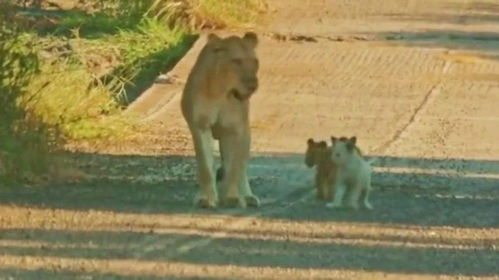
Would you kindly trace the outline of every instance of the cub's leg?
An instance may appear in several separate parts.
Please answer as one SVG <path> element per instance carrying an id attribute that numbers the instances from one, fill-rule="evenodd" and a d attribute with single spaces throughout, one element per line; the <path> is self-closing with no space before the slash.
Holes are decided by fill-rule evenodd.
<path id="1" fill-rule="evenodd" d="M 326 207 L 331 208 L 338 208 L 342 207 L 342 201 L 346 190 L 346 186 L 345 183 L 339 180 L 336 180 L 334 187 L 334 191 L 335 190 L 333 202 L 329 203 L 326 204 Z"/>
<path id="2" fill-rule="evenodd" d="M 322 175 L 318 169 L 317 171 L 315 181 L 316 194 L 316 198 L 319 200 L 321 200 L 325 199 L 324 186 L 324 181 Z"/>
<path id="3" fill-rule="evenodd" d="M 373 207 L 369 201 L 369 195 L 371 191 L 372 185 L 371 187 L 371 183 L 370 176 L 367 180 L 366 184 L 366 188 L 364 190 L 365 193 L 363 202 L 366 209 L 372 210 L 373 208 Z"/>
<path id="4" fill-rule="evenodd" d="M 358 181 L 353 184 L 350 193 L 348 206 L 354 209 L 358 209 L 358 202 L 362 193 L 363 188 L 364 184 L 363 182 Z"/>
<path id="5" fill-rule="evenodd" d="M 216 186 L 214 170 L 213 169 L 214 164 L 213 151 L 213 139 L 210 130 L 206 130 L 193 128 L 191 130 L 196 155 L 197 167 L 198 183 L 201 189 L 200 192 L 195 199 L 195 204 L 204 208 L 213 208 L 217 206 L 218 202 L 218 194 Z"/>
<path id="6" fill-rule="evenodd" d="M 246 207 L 246 200 L 239 192 L 240 181 L 242 180 L 243 172 L 245 168 L 245 163 L 248 153 L 244 147 L 247 145 L 243 132 L 239 131 L 235 131 L 227 130 L 228 133 L 222 136 L 220 140 L 221 154 L 223 161 L 223 174 L 222 185 L 224 192 L 224 203 L 230 207 Z"/>
<path id="7" fill-rule="evenodd" d="M 335 176 L 334 170 L 330 170 L 331 174 L 330 172 L 327 176 L 327 179 L 325 183 L 325 199 L 328 201 L 332 201 L 333 199 L 334 188 Z"/>
<path id="8" fill-rule="evenodd" d="M 332 201 L 333 197 L 332 190 L 333 186 L 329 181 L 325 181 L 323 185 L 324 199 L 327 201 Z"/>

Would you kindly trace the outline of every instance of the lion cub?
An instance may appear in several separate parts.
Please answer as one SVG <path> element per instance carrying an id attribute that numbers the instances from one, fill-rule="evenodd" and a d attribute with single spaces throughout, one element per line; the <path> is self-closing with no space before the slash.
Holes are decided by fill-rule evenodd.
<path id="1" fill-rule="evenodd" d="M 316 142 L 311 138 L 307 140 L 307 149 L 305 155 L 305 162 L 306 166 L 310 168 L 316 166 L 315 186 L 316 190 L 316 198 L 320 200 L 325 200 L 329 201 L 332 200 L 332 189 L 335 177 L 336 168 L 331 159 L 331 151 L 326 142 L 324 141 L 318 141 Z"/>
<path id="2" fill-rule="evenodd" d="M 357 209 L 361 194 L 364 193 L 363 205 L 368 209 L 373 209 L 373 208 L 369 201 L 369 194 L 371 190 L 371 163 L 374 161 L 368 161 L 364 159 L 356 145 L 356 137 L 347 138 L 343 137 L 339 139 L 335 137 L 331 137 L 332 143 L 331 160 L 336 166 L 336 176 L 334 186 L 335 192 L 333 202 L 326 204 L 326 207 L 331 208 L 335 208 L 342 207 L 342 200 L 348 187 L 350 193 L 348 206 Z"/>

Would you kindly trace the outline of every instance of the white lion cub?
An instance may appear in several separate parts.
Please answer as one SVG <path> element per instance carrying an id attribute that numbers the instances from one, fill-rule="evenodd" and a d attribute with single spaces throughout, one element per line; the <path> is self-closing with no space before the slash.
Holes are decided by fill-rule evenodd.
<path id="1" fill-rule="evenodd" d="M 363 158 L 356 146 L 356 137 L 352 137 L 348 139 L 344 137 L 339 138 L 331 137 L 333 143 L 331 157 L 332 161 L 336 164 L 337 168 L 336 178 L 334 188 L 335 192 L 333 202 L 326 204 L 326 207 L 331 208 L 337 208 L 342 207 L 342 200 L 348 187 L 350 193 L 348 206 L 357 209 L 361 194 L 364 192 L 363 204 L 368 209 L 373 209 L 373 208 L 369 201 L 369 193 L 371 190 L 371 163 L 374 161 L 368 161 Z"/>

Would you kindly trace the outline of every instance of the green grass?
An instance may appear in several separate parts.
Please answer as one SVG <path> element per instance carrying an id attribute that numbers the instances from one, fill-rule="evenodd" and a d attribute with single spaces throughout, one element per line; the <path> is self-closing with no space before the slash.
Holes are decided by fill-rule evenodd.
<path id="1" fill-rule="evenodd" d="M 0 21 L 0 114 L 1 118 L 0 125 L 0 186 L 20 180 L 32 181 L 39 175 L 45 173 L 52 162 L 48 154 L 53 151 L 59 143 L 57 128 L 48 126 L 33 112 L 26 108 L 36 100 L 36 96 L 29 98 L 29 92 L 26 88 L 31 78 L 39 73 L 39 62 L 36 54 L 30 45 L 31 36 L 20 33 L 16 30 L 8 27 L 5 21 Z"/>
<path id="2" fill-rule="evenodd" d="M 148 87 L 159 73 L 173 64 L 188 48 L 192 42 L 191 37 L 181 29 L 167 29 L 163 24 L 147 19 L 141 22 L 134 31 L 124 30 L 112 35 L 102 36 L 98 39 L 85 39 L 75 33 L 73 37 L 64 40 L 57 37 L 52 37 L 39 41 L 39 48 L 42 49 L 48 45 L 52 49 L 67 49 L 70 55 L 66 56 L 48 54 L 39 74 L 33 78 L 29 86 L 29 92 L 36 93 L 39 97 L 30 109 L 37 113 L 48 124 L 58 126 L 65 137 L 72 140 L 120 136 L 124 136 L 133 124 L 133 120 L 126 118 L 121 113 L 123 106 L 135 98 L 138 93 Z"/>
<path id="3" fill-rule="evenodd" d="M 191 46 L 195 39 L 197 30 L 204 27 L 248 27 L 258 21 L 266 7 L 263 0 L 142 0 L 138 1 L 110 0 L 106 1 L 85 1 L 95 4 L 92 10 L 79 9 L 57 10 L 21 9 L 11 1 L 0 8 L 0 25 L 2 29 L 0 44 L 0 83 L 1 94 L 0 114 L 5 120 L 0 121 L 0 182 L 6 177 L 24 180 L 47 172 L 47 167 L 52 165 L 49 155 L 61 148 L 66 141 L 123 137 L 134 131 L 135 119 L 123 113 L 123 108 L 151 84 L 158 74 L 173 66 Z M 19 26 L 14 35 L 3 32 L 6 26 Z"/>
<path id="4" fill-rule="evenodd" d="M 249 27 L 254 25 L 261 17 L 262 13 L 266 11 L 267 7 L 266 2 L 262 0 L 227 0 L 223 1 L 213 0 L 194 0 L 192 5 L 193 5 L 195 13 L 199 17 L 201 21 L 205 21 L 210 25 L 217 27 Z"/>
<path id="5" fill-rule="evenodd" d="M 159 73 L 172 66 L 186 51 L 194 41 L 195 36 L 189 35 L 193 27 L 186 22 L 195 22 L 194 28 L 202 26 L 245 26 L 255 21 L 264 7 L 262 0 L 230 0 L 226 1 L 208 0 L 179 1 L 157 0 L 127 1 L 115 0 L 100 11 L 89 13 L 82 11 L 59 11 L 49 13 L 57 24 L 37 30 L 39 35 L 33 35 L 39 53 L 43 55 L 41 71 L 28 86 L 30 92 L 35 92 L 39 95 L 38 102 L 30 109 L 37 113 L 48 125 L 58 125 L 63 136 L 71 140 L 120 136 L 124 135 L 133 122 L 128 119 L 122 121 L 121 109 L 136 98 L 138 94 L 150 86 Z"/>

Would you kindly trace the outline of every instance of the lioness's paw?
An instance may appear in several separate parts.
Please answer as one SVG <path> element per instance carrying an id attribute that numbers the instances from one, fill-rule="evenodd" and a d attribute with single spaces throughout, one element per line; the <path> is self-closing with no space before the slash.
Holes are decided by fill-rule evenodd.
<path id="1" fill-rule="evenodd" d="M 260 201 L 258 197 L 254 195 L 249 195 L 245 196 L 246 203 L 249 207 L 253 207 L 258 208 L 260 205 Z"/>
<path id="2" fill-rule="evenodd" d="M 218 201 L 215 199 L 209 199 L 205 197 L 201 196 L 199 196 L 194 200 L 194 204 L 196 207 L 205 208 L 216 208 L 218 204 Z"/>
<path id="3" fill-rule="evenodd" d="M 239 207 L 242 208 L 246 208 L 246 201 L 244 198 L 236 197 L 226 197 L 224 200 L 224 205 L 227 207 L 231 208 L 235 208 Z"/>

